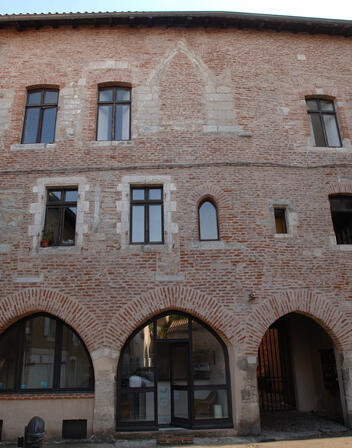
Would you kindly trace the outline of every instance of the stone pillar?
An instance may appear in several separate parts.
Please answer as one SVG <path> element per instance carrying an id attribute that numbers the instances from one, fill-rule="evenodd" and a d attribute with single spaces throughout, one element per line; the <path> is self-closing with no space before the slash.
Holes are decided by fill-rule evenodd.
<path id="1" fill-rule="evenodd" d="M 344 414 L 345 425 L 352 429 L 352 351 L 347 352 L 343 352 L 341 355 L 341 369 L 343 388 L 342 396 L 341 398 L 343 402 Z"/>
<path id="2" fill-rule="evenodd" d="M 261 430 L 260 423 L 260 416 L 258 395 L 257 386 L 257 356 L 246 356 L 237 352 L 234 349 L 233 356 L 230 356 L 232 366 L 231 367 L 232 385 L 233 389 L 232 393 L 234 426 L 238 433 L 242 435 L 253 434 L 251 435 L 259 434 Z"/>
<path id="3" fill-rule="evenodd" d="M 117 364 L 119 356 L 119 353 L 109 349 L 99 349 L 92 353 L 92 358 L 95 376 L 95 400 L 94 413 L 93 432 L 96 434 L 100 434 L 106 436 L 115 432 L 116 424 L 115 416 L 116 414 L 115 404 L 116 390 L 116 384 Z"/>

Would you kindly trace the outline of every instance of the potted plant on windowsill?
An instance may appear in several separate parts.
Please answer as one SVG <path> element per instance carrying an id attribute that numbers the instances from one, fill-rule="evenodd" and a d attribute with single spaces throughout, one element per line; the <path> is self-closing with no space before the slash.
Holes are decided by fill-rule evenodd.
<path id="1" fill-rule="evenodd" d="M 53 231 L 49 230 L 51 231 L 47 230 L 49 231 L 43 231 L 43 233 L 41 241 L 41 247 L 47 247 L 52 244 L 53 238 Z"/>

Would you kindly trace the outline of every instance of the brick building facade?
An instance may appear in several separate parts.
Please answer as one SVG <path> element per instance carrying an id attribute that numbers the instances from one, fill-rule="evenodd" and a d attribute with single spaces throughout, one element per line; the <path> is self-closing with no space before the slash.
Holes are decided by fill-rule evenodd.
<path id="1" fill-rule="evenodd" d="M 1 157 L 0 222 L 1 283 L 0 304 L 0 410 L 4 439 L 14 439 L 35 413 L 45 417 L 49 437 L 61 438 L 63 421 L 84 421 L 88 435 L 125 430 L 156 429 L 162 424 L 198 428 L 231 428 L 242 434 L 259 432 L 261 412 L 294 409 L 338 417 L 348 426 L 352 426 L 352 326 L 351 257 L 352 131 L 351 22 L 225 13 L 104 13 L 88 14 L 0 16 L 0 149 Z M 50 243 L 42 248 L 46 232 Z"/>

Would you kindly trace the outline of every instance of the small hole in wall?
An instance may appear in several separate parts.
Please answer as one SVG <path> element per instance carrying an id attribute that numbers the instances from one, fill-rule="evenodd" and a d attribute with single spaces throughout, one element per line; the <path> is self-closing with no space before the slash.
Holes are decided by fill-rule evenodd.
<path id="1" fill-rule="evenodd" d="M 81 420 L 75 419 L 77 420 L 63 420 L 62 423 L 62 438 L 65 439 L 85 439 L 87 436 L 87 420 Z"/>

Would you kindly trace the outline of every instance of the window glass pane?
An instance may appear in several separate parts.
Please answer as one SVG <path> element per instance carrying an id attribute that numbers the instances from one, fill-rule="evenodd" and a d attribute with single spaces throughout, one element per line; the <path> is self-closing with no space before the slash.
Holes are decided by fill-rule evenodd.
<path id="1" fill-rule="evenodd" d="M 310 125 L 313 132 L 315 146 L 319 146 L 323 147 L 326 146 L 325 140 L 322 127 L 320 118 L 320 114 L 317 114 L 313 113 L 308 115 L 311 122 Z"/>
<path id="2" fill-rule="evenodd" d="M 195 390 L 194 393 L 194 413 L 196 419 L 209 419 L 224 418 L 228 418 L 228 407 L 227 390 Z"/>
<path id="3" fill-rule="evenodd" d="M 125 346 L 119 368 L 119 372 L 122 386 L 124 388 L 154 387 L 154 355 L 153 332 L 153 324 L 149 324 L 140 330 Z"/>
<path id="4" fill-rule="evenodd" d="M 188 417 L 188 391 L 186 390 L 174 390 L 173 392 L 174 406 L 174 416 L 177 418 L 182 418 L 187 419 Z"/>
<path id="5" fill-rule="evenodd" d="M 275 221 L 276 233 L 282 234 L 287 233 L 286 218 L 286 212 L 284 208 L 275 208 L 274 211 Z"/>
<path id="6" fill-rule="evenodd" d="M 336 118 L 334 114 L 330 115 L 324 114 L 323 117 L 328 142 L 328 146 L 334 146 L 338 147 L 341 146 L 340 140 L 337 127 Z"/>
<path id="7" fill-rule="evenodd" d="M 16 355 L 16 349 L 18 345 L 17 340 L 17 336 L 18 326 L 13 324 L 0 338 L 0 391 L 5 390 L 9 390 L 14 389 L 15 385 L 15 377 Z"/>
<path id="8" fill-rule="evenodd" d="M 63 228 L 62 243 L 70 245 L 70 244 L 74 244 L 75 238 L 76 215 L 77 211 L 77 207 L 66 207 L 64 211 L 64 219 Z"/>
<path id="9" fill-rule="evenodd" d="M 162 242 L 162 206 L 160 205 L 149 205 L 149 241 L 152 242 Z"/>
<path id="10" fill-rule="evenodd" d="M 80 338 L 67 326 L 63 324 L 62 348 L 60 374 L 60 388 L 88 388 L 92 383 L 93 374 L 88 355 Z"/>
<path id="11" fill-rule="evenodd" d="M 47 208 L 45 225 L 44 231 L 44 235 L 49 236 L 50 239 L 49 244 L 57 245 L 59 240 L 59 217 L 60 213 L 59 208 L 55 208 L 51 207 Z"/>
<path id="12" fill-rule="evenodd" d="M 40 105 L 41 101 L 41 97 L 42 91 L 38 91 L 36 92 L 29 92 L 27 98 L 27 104 L 30 105 Z"/>
<path id="13" fill-rule="evenodd" d="M 58 96 L 58 92 L 56 91 L 46 91 L 45 94 L 44 99 L 44 103 L 47 104 L 57 104 Z"/>
<path id="14" fill-rule="evenodd" d="M 26 143 L 36 143 L 37 141 L 37 136 L 39 124 L 40 108 L 29 108 L 26 110 L 26 114 L 24 128 L 23 138 L 22 142 L 25 144 Z"/>
<path id="15" fill-rule="evenodd" d="M 209 201 L 205 201 L 199 208 L 199 216 L 200 236 L 200 240 L 214 240 L 218 239 L 218 233 L 217 222 L 216 209 L 214 205 Z"/>
<path id="16" fill-rule="evenodd" d="M 118 90 L 117 88 L 117 101 L 130 101 L 130 89 L 123 89 L 119 88 Z"/>
<path id="17" fill-rule="evenodd" d="M 54 357 L 55 347 L 55 340 L 56 320 L 48 317 L 41 316 L 27 320 L 25 324 L 25 329 L 24 352 L 22 364 L 21 390 L 35 388 L 42 389 L 53 388 L 53 382 Z"/>
<path id="18" fill-rule="evenodd" d="M 100 105 L 98 109 L 98 125 L 97 140 L 111 140 L 112 109 L 112 105 L 103 105 L 105 106 Z"/>
<path id="19" fill-rule="evenodd" d="M 214 335 L 207 329 L 197 322 L 192 320 L 192 363 L 193 377 L 194 385 L 226 385 L 226 374 L 224 352 L 220 343 Z"/>
<path id="20" fill-rule="evenodd" d="M 77 202 L 78 192 L 77 190 L 65 190 L 65 201 L 68 202 Z"/>
<path id="21" fill-rule="evenodd" d="M 336 240 L 337 244 L 352 244 L 352 197 L 346 196 L 338 196 L 336 197 L 331 197 L 330 200 L 331 213 Z"/>
<path id="22" fill-rule="evenodd" d="M 54 140 L 55 129 L 56 113 L 56 107 L 51 107 L 43 110 L 43 119 L 42 123 L 41 140 L 42 143 L 52 143 Z"/>
<path id="23" fill-rule="evenodd" d="M 62 200 L 61 199 L 61 191 L 48 191 L 48 201 L 53 202 Z"/>
<path id="24" fill-rule="evenodd" d="M 157 319 L 157 338 L 162 339 L 188 339 L 189 337 L 188 324 L 189 320 L 187 316 L 182 315 L 173 313 L 161 318 Z"/>
<path id="25" fill-rule="evenodd" d="M 149 191 L 149 199 L 152 200 L 161 200 L 162 196 L 162 189 L 160 188 L 150 188 Z"/>
<path id="26" fill-rule="evenodd" d="M 171 352 L 172 382 L 173 385 L 185 386 L 188 385 L 188 365 L 189 367 L 188 358 L 189 354 L 188 347 L 189 346 L 188 342 L 184 342 L 180 344 L 175 344 L 171 346 Z"/>
<path id="27" fill-rule="evenodd" d="M 129 140 L 130 136 L 130 105 L 116 105 L 115 129 L 115 140 Z"/>
<path id="28" fill-rule="evenodd" d="M 132 200 L 144 200 L 145 198 L 145 190 L 143 189 L 132 189 Z"/>
<path id="29" fill-rule="evenodd" d="M 139 243 L 137 242 L 143 243 L 145 239 L 145 219 L 144 221 L 145 213 L 145 208 L 142 204 L 141 206 L 133 205 L 132 208 L 132 237 L 131 241 L 135 243 Z"/>
<path id="30" fill-rule="evenodd" d="M 101 102 L 105 101 L 108 102 L 112 102 L 113 100 L 113 89 L 100 89 L 99 92 L 99 101 Z"/>
<path id="31" fill-rule="evenodd" d="M 125 422 L 142 421 L 153 421 L 155 417 L 154 412 L 154 391 L 134 391 L 130 389 L 122 389 L 120 397 L 120 417 L 121 421 Z"/>
<path id="32" fill-rule="evenodd" d="M 307 99 L 306 101 L 307 109 L 311 111 L 317 111 L 318 109 L 317 100 L 311 99 Z"/>
<path id="33" fill-rule="evenodd" d="M 320 100 L 319 102 L 320 108 L 321 110 L 326 111 L 334 111 L 333 102 L 329 100 Z"/>

